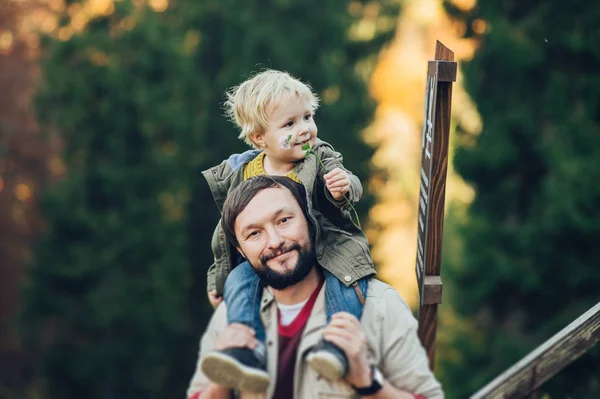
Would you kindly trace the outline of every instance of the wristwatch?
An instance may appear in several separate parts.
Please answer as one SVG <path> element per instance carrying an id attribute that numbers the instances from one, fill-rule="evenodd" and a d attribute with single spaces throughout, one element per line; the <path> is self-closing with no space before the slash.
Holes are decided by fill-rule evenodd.
<path id="1" fill-rule="evenodd" d="M 373 366 L 371 369 L 371 373 L 372 381 L 370 386 L 366 387 L 357 387 L 353 386 L 353 388 L 359 395 L 364 396 L 372 395 L 376 393 L 383 388 L 384 378 L 381 372 L 377 368 Z"/>

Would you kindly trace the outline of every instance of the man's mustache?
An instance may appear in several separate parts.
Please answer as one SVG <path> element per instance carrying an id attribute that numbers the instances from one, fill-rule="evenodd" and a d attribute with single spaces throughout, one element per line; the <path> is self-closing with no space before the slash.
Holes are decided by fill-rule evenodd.
<path id="1" fill-rule="evenodd" d="M 297 243 L 295 243 L 288 246 L 284 247 L 283 246 L 276 250 L 261 256 L 260 260 L 263 265 L 266 266 L 266 262 L 267 262 L 271 259 L 283 254 L 294 250 L 298 250 L 300 252 L 302 247 Z"/>

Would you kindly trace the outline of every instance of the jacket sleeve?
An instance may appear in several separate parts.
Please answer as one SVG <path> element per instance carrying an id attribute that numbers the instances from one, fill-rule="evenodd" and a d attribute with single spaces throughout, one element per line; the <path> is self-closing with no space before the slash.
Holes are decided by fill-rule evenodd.
<path id="1" fill-rule="evenodd" d="M 441 386 L 430 369 L 427 355 L 417 335 L 417 322 L 406 304 L 395 290 L 389 288 L 383 294 L 382 303 L 379 307 L 382 313 L 383 326 L 382 344 L 383 362 L 382 373 L 391 384 L 400 389 L 408 391 L 417 397 L 421 396 L 430 399 L 443 399 L 444 395 Z"/>
<path id="2" fill-rule="evenodd" d="M 217 295 L 222 295 L 225 274 L 223 268 L 224 259 L 225 261 L 228 256 L 227 251 L 227 244 L 221 224 L 221 220 L 219 220 L 216 226 L 211 239 L 211 248 L 214 260 L 207 272 L 207 293 L 214 289 L 217 291 Z"/>
<path id="3" fill-rule="evenodd" d="M 323 175 L 331 171 L 336 168 L 339 168 L 343 170 L 348 174 L 350 182 L 350 188 L 346 196 L 352 203 L 356 203 L 361 199 L 363 192 L 362 184 L 357 176 L 356 176 L 343 165 L 343 156 L 328 145 L 318 146 L 315 152 L 321 161 L 322 162 L 318 162 L 319 166 L 318 173 L 318 178 L 323 180 Z M 325 186 L 325 194 L 329 201 L 342 209 L 348 203 L 343 199 L 338 201 L 333 198 Z"/>
<path id="4" fill-rule="evenodd" d="M 196 369 L 188 387 L 186 398 L 191 398 L 198 393 L 206 390 L 210 382 L 202 372 L 201 367 L 201 361 L 203 357 L 213 349 L 217 339 L 220 334 L 226 327 L 226 309 L 224 304 L 222 303 L 216 309 L 200 342 L 200 347 L 197 360 Z"/>
<path id="5" fill-rule="evenodd" d="M 216 290 L 216 262 L 214 262 L 209 268 L 207 272 L 207 292 L 209 292 L 213 290 Z"/>
<path id="6" fill-rule="evenodd" d="M 223 175 L 227 166 L 227 161 L 225 160 L 220 164 L 204 171 L 202 171 L 202 174 L 205 179 L 207 183 L 214 200 L 219 210 L 222 211 L 222 207 L 227 195 L 227 188 L 223 185 L 224 179 Z"/>

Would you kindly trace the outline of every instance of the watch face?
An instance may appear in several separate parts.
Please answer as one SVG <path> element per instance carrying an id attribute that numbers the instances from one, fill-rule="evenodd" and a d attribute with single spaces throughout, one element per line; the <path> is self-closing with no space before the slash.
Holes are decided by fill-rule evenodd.
<path id="1" fill-rule="evenodd" d="M 377 383 L 381 385 L 383 385 L 384 381 L 383 375 L 382 374 L 378 368 L 374 368 L 373 371 L 373 380 Z"/>

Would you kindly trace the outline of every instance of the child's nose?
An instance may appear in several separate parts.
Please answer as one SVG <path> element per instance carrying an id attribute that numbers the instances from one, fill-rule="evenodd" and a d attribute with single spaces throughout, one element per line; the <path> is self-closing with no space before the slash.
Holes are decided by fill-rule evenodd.
<path id="1" fill-rule="evenodd" d="M 310 128 L 309 124 L 305 123 L 304 123 L 300 125 L 299 126 L 299 136 L 304 136 L 309 134 L 310 132 Z"/>

